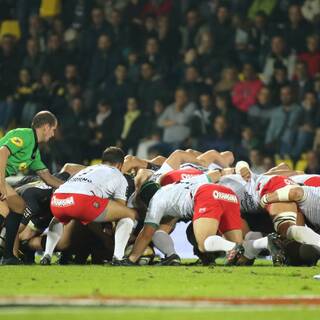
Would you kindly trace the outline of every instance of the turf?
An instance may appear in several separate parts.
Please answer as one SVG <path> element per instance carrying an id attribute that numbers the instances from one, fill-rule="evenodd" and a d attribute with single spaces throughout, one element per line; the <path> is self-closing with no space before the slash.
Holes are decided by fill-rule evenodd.
<path id="1" fill-rule="evenodd" d="M 44 296 L 48 295 L 61 296 L 98 296 L 103 295 L 119 297 L 258 297 L 262 296 L 271 297 L 299 295 L 299 296 L 314 295 L 320 296 L 320 281 L 314 280 L 313 275 L 320 274 L 320 267 L 300 268 L 293 267 L 283 268 L 276 268 L 261 262 L 253 267 L 227 267 L 220 266 L 212 268 L 206 267 L 189 267 L 185 266 L 177 267 L 122 267 L 100 266 L 17 266 L 0 267 L 1 277 L 0 296 Z"/>
<path id="2" fill-rule="evenodd" d="M 38 320 L 42 319 L 51 320 L 62 320 L 66 319 L 71 320 L 87 319 L 104 320 L 106 319 L 119 320 L 125 319 L 136 320 L 146 319 L 151 320 L 187 320 L 191 319 L 204 320 L 212 319 L 219 320 L 247 320 L 253 318 L 256 320 L 268 320 L 272 319 L 291 320 L 299 320 L 303 319 L 318 320 L 320 309 L 300 309 L 254 310 L 241 309 L 237 310 L 228 309 L 214 310 L 186 310 L 150 309 L 145 310 L 139 309 L 64 309 L 54 308 L 56 309 L 30 309 L 0 310 L 0 319 L 13 320 Z"/>

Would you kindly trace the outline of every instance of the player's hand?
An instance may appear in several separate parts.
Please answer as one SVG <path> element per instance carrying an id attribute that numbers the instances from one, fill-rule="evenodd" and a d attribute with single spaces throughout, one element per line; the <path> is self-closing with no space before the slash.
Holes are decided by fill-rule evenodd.
<path id="1" fill-rule="evenodd" d="M 7 192 L 6 187 L 4 184 L 0 184 L 0 201 L 2 201 L 6 200 L 7 196 Z"/>

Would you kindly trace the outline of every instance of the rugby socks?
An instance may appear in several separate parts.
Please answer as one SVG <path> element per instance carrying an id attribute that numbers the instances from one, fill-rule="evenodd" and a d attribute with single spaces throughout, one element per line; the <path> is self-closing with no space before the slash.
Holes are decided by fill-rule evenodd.
<path id="1" fill-rule="evenodd" d="M 115 258 L 119 260 L 123 259 L 125 249 L 132 231 L 134 225 L 134 221 L 130 218 L 124 218 L 120 220 L 119 220 L 116 227 L 115 234 L 114 259 Z"/>
<path id="2" fill-rule="evenodd" d="M 262 250 L 267 249 L 268 242 L 268 238 L 267 237 L 263 237 L 263 238 L 252 240 L 246 240 L 243 242 L 243 246 L 245 250 L 244 255 L 246 257 L 249 259 L 254 259 Z"/>
<path id="3" fill-rule="evenodd" d="M 213 236 L 209 236 L 204 242 L 204 247 L 205 251 L 209 252 L 222 251 L 226 252 L 229 251 L 235 247 L 236 243 L 234 242 L 229 241 L 219 236 L 215 235 Z"/>
<path id="4" fill-rule="evenodd" d="M 318 246 L 320 247 L 320 235 L 314 232 L 314 231 L 307 227 L 303 226 L 299 226 L 293 225 L 288 228 L 287 233 L 287 238 L 290 240 L 295 240 L 298 242 Z"/>
<path id="5" fill-rule="evenodd" d="M 51 258 L 52 257 L 54 250 L 63 233 L 63 224 L 59 222 L 55 221 L 51 221 L 49 227 L 49 229 L 47 235 L 47 239 L 46 243 L 44 256 L 48 254 Z"/>
<path id="6" fill-rule="evenodd" d="M 263 234 L 260 232 L 253 231 L 249 231 L 245 236 L 244 239 L 247 240 L 254 240 L 259 239 L 263 237 Z"/>
<path id="7" fill-rule="evenodd" d="M 152 240 L 155 247 L 161 251 L 165 256 L 169 256 L 175 254 L 176 254 L 173 241 L 170 235 L 164 231 L 162 230 L 157 230 L 153 236 Z"/>
<path id="8" fill-rule="evenodd" d="M 12 211 L 10 211 L 6 219 L 5 228 L 6 226 L 6 235 L 5 239 L 6 243 L 4 251 L 4 258 L 10 258 L 14 256 L 13 251 L 15 240 L 21 220 L 23 215 Z"/>

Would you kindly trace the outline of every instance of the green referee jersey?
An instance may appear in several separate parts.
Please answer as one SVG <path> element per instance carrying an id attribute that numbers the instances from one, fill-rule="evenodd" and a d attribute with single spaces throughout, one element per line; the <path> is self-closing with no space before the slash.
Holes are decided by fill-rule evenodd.
<path id="1" fill-rule="evenodd" d="M 21 171 L 28 169 L 35 171 L 46 169 L 45 165 L 42 161 L 38 147 L 38 143 L 36 133 L 33 129 L 29 128 L 17 128 L 19 129 L 14 129 L 8 132 L 5 136 L 0 139 L 0 147 L 4 146 L 7 147 L 10 152 L 10 156 L 8 158 L 6 169 L 6 176 L 11 176 L 16 174 Z"/>

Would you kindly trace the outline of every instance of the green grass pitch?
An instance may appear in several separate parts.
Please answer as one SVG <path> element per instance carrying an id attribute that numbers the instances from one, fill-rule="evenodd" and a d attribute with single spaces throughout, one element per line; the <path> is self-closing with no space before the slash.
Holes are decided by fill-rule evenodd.
<path id="1" fill-rule="evenodd" d="M 305 268 L 290 267 L 284 268 L 278 268 L 272 267 L 270 262 L 259 261 L 252 267 L 230 267 L 218 266 L 213 268 L 194 266 L 166 267 L 122 267 L 100 266 L 25 266 L 21 267 L 9 266 L 0 267 L 1 276 L 0 285 L 0 297 L 44 296 L 67 297 L 84 296 L 94 298 L 106 296 L 118 297 L 189 298 L 249 297 L 268 297 L 313 296 L 320 297 L 320 281 L 312 279 L 315 274 L 320 274 L 320 266 Z M 188 308 L 184 309 L 152 308 L 73 308 L 19 308 L 13 307 L 0 309 L 0 319 L 90 319 L 185 319 L 247 319 L 251 316 L 257 319 L 320 319 L 320 306 L 309 308 L 299 306 L 281 307 L 256 307 L 252 308 L 248 307 L 221 307 L 213 309 L 202 309 Z"/>

